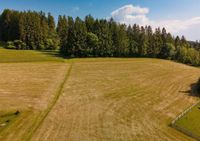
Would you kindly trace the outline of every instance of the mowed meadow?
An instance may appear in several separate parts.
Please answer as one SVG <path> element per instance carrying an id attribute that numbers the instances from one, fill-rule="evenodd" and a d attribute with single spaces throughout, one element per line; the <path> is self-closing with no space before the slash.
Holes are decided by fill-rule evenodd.
<path id="1" fill-rule="evenodd" d="M 200 75 L 200 69 L 170 61 L 156 59 L 138 58 L 127 59 L 115 58 L 70 59 L 70 60 L 59 59 L 51 55 L 40 53 L 35 55 L 32 51 L 26 51 L 31 54 L 34 60 L 23 60 L 16 61 L 17 57 L 12 60 L 12 56 L 7 62 L 0 51 L 0 59 L 5 60 L 0 63 L 0 140 L 3 141 L 97 141 L 192 141 L 193 139 L 183 134 L 169 126 L 172 120 L 184 110 L 199 100 L 190 93 L 192 83 L 196 83 Z M 50 59 L 42 59 L 44 56 Z M 8 49 L 3 51 L 9 52 Z"/>

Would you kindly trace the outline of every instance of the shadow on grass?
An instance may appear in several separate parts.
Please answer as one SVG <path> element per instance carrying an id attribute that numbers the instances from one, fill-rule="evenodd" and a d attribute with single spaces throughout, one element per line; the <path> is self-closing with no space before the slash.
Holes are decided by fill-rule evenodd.
<path id="1" fill-rule="evenodd" d="M 6 43 L 1 41 L 0 42 L 0 48 L 2 48 L 6 46 Z"/>
<path id="2" fill-rule="evenodd" d="M 19 111 L 15 111 L 17 112 L 8 113 L 0 116 L 0 132 L 7 126 L 17 118 L 20 114 L 20 112 Z"/>
<path id="3" fill-rule="evenodd" d="M 35 51 L 40 52 L 48 56 L 60 58 L 65 59 L 67 59 L 64 55 L 60 54 L 61 53 L 57 50 L 37 50 Z"/>
<path id="4" fill-rule="evenodd" d="M 180 93 L 184 93 L 189 95 L 190 96 L 196 97 L 200 97 L 200 94 L 198 88 L 199 90 L 198 86 L 199 88 L 198 83 L 199 82 L 195 83 L 194 83 L 190 85 L 190 90 L 184 91 L 179 91 Z"/>

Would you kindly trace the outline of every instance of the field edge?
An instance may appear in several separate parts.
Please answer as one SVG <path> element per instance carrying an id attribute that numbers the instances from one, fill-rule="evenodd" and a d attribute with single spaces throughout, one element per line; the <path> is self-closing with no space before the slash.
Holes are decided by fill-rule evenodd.
<path id="1" fill-rule="evenodd" d="M 24 137 L 24 141 L 29 141 L 33 138 L 32 137 L 37 130 L 42 124 L 45 119 L 48 115 L 56 103 L 62 93 L 64 85 L 68 79 L 70 75 L 72 69 L 72 65 L 74 64 L 70 63 L 68 64 L 70 65 L 67 71 L 66 72 L 68 73 L 66 73 L 64 78 L 59 87 L 56 93 L 55 94 L 54 98 L 52 100 L 48 105 L 46 110 L 42 113 L 40 117 L 38 117 L 39 119 L 39 121 L 36 121 L 35 125 L 34 123 L 35 126 L 29 134 Z"/>
<path id="2" fill-rule="evenodd" d="M 180 114 L 173 120 L 172 121 L 170 124 L 170 128 L 171 127 L 184 134 L 196 140 L 200 140 L 200 135 L 195 135 L 197 134 L 191 133 L 193 132 L 189 130 L 184 128 L 185 127 L 182 127 L 178 125 L 177 124 L 178 121 L 186 115 L 194 108 L 198 105 L 200 104 L 200 99 L 199 101 L 191 106 L 185 110 Z"/>

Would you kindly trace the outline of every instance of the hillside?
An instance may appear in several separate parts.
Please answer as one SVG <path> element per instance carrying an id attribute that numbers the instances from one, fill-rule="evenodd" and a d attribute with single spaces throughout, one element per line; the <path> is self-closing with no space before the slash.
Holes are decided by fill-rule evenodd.
<path id="1" fill-rule="evenodd" d="M 12 50 L 6 49 L 0 46 L 0 63 L 17 62 L 46 62 L 52 61 L 57 62 L 57 61 L 61 62 L 64 60 L 57 55 L 59 55 L 58 52 L 54 51 L 42 51 L 26 50 Z"/>
<path id="2" fill-rule="evenodd" d="M 115 141 L 119 140 L 134 141 L 153 141 L 157 140 L 182 141 L 192 141 L 192 139 L 175 130 L 169 126 L 170 122 L 180 113 L 185 109 L 196 102 L 198 99 L 190 95 L 191 84 L 195 83 L 200 75 L 200 69 L 169 61 L 154 59 L 116 59 L 112 58 L 96 59 L 78 59 L 66 60 L 65 62 L 45 61 L 41 60 L 36 63 L 32 62 L 23 61 L 16 63 L 9 61 L 2 61 L 5 63 L 0 63 L 0 91 L 1 95 L 0 100 L 0 140 L 5 141 L 21 141 L 25 140 L 40 141 L 49 141 L 57 140 L 62 141 L 66 140 L 83 141 Z M 5 56 L 0 52 L 0 57 Z M 38 59 L 37 55 L 32 58 Z M 15 114 L 17 110 L 20 114 Z"/>

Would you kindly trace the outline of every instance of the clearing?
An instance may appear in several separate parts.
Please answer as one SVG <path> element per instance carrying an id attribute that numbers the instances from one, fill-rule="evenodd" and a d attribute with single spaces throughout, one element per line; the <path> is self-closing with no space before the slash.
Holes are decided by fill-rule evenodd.
<path id="1" fill-rule="evenodd" d="M 67 82 L 64 87 L 62 94 L 57 102 L 36 132 L 32 135 L 32 141 L 54 141 L 58 139 L 61 141 L 67 140 L 72 141 L 128 141 L 159 141 L 163 140 L 168 141 L 188 141 L 194 140 L 177 131 L 169 126 L 170 122 L 180 113 L 185 109 L 196 102 L 197 102 L 197 98 L 191 96 L 185 92 L 191 90 L 190 85 L 196 82 L 200 74 L 200 69 L 168 61 L 153 59 L 97 59 L 97 61 L 89 59 L 76 59 L 72 67 L 72 70 Z"/>
<path id="2" fill-rule="evenodd" d="M 189 92 L 192 84 L 196 82 L 200 75 L 200 69 L 169 61 L 154 59 L 128 59 L 100 58 L 64 60 L 54 56 L 45 54 L 44 52 L 24 51 L 12 51 L 4 49 L 0 49 L 0 130 L 0 140 L 5 141 L 58 141 L 130 141 L 190 141 L 194 140 L 169 126 L 172 120 L 185 109 L 198 101 L 198 98 L 191 96 Z"/>

